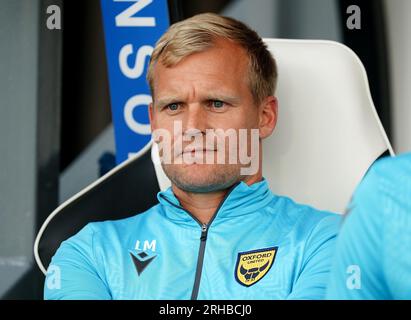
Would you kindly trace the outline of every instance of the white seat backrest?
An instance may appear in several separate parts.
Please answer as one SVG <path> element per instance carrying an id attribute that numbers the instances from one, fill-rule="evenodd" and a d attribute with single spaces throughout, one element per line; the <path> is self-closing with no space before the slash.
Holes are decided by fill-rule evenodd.
<path id="1" fill-rule="evenodd" d="M 392 149 L 378 117 L 371 97 L 365 69 L 359 59 L 347 46 L 331 41 L 264 39 L 278 64 L 279 77 L 276 95 L 279 101 L 279 116 L 276 128 L 272 136 L 263 142 L 263 174 L 267 179 L 274 193 L 288 196 L 298 202 L 308 204 L 320 209 L 342 213 L 346 207 L 355 188 L 373 162 L 383 153 L 388 150 L 393 155 Z M 160 189 L 168 187 L 170 183 L 159 165 L 155 160 Z M 158 158 L 157 150 L 153 148 L 153 157 Z"/>

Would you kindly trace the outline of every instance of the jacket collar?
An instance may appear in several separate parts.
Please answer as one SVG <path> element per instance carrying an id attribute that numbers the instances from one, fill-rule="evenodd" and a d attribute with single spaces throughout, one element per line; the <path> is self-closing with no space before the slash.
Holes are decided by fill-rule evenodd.
<path id="1" fill-rule="evenodd" d="M 213 224 L 218 223 L 219 220 L 225 220 L 225 218 L 231 218 L 254 213 L 260 209 L 267 206 L 276 196 L 270 191 L 267 181 L 264 179 L 249 186 L 242 181 L 233 186 L 220 205 L 215 217 L 211 220 Z M 174 194 L 171 187 L 166 190 L 158 193 L 157 197 L 164 210 L 166 217 L 175 222 L 192 225 L 198 225 L 198 222 L 193 218 L 191 214 L 182 207 L 181 204 Z"/>

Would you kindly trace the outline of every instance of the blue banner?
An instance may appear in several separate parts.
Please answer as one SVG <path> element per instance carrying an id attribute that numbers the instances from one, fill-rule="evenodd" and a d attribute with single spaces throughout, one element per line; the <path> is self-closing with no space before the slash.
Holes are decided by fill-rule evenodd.
<path id="1" fill-rule="evenodd" d="M 167 0 L 101 0 L 102 11 L 104 27 L 112 112 L 116 147 L 116 160 L 117 164 L 124 161 L 130 156 L 143 148 L 151 140 L 148 112 L 148 105 L 152 100 L 146 78 L 148 63 L 156 42 L 169 26 L 169 21 Z"/>

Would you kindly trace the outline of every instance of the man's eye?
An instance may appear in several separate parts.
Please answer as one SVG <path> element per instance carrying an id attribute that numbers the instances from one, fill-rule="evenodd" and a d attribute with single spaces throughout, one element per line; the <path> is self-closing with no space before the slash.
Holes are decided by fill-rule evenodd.
<path id="1" fill-rule="evenodd" d="M 177 111 L 179 107 L 179 104 L 177 103 L 173 103 L 168 105 L 167 106 L 166 108 L 170 111 Z"/>
<path id="2" fill-rule="evenodd" d="M 224 107 L 224 102 L 222 101 L 217 100 L 213 100 L 212 102 L 212 106 L 217 109 L 219 109 L 223 107 Z"/>

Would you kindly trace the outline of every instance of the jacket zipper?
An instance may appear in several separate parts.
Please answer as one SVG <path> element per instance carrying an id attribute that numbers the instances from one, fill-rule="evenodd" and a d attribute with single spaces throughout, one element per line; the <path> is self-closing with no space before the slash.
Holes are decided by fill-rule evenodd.
<path id="1" fill-rule="evenodd" d="M 203 264 L 206 244 L 207 236 L 209 227 L 217 215 L 220 209 L 229 195 L 240 182 L 238 182 L 232 186 L 227 193 L 224 198 L 220 203 L 208 224 L 202 223 L 190 212 L 184 208 L 176 205 L 171 202 L 165 197 L 162 197 L 172 205 L 184 211 L 190 215 L 201 227 L 200 247 L 199 250 L 196 271 L 194 284 L 191 297 L 191 300 L 197 300 L 198 296 Z"/>
<path id="2" fill-rule="evenodd" d="M 191 297 L 191 300 L 197 300 L 199 289 L 201 278 L 203 264 L 205 251 L 206 241 L 207 239 L 208 225 L 205 223 L 201 225 L 201 231 L 202 229 L 200 240 L 200 246 L 198 256 L 196 271 L 194 284 Z"/>

